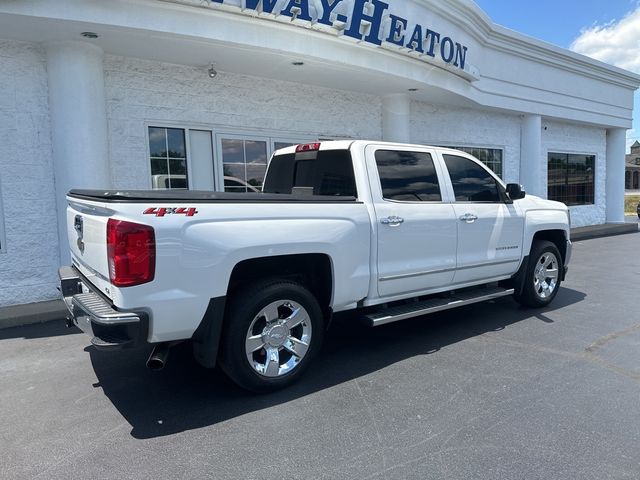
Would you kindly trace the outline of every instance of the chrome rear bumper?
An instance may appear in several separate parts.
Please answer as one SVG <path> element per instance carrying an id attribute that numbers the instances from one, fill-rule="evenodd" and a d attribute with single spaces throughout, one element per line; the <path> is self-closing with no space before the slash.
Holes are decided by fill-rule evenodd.
<path id="1" fill-rule="evenodd" d="M 62 297 L 69 312 L 68 323 L 75 325 L 92 338 L 91 343 L 98 348 L 108 350 L 132 347 L 146 342 L 146 336 L 148 329 L 147 315 L 142 312 L 124 312 L 118 310 L 107 301 L 101 294 L 97 293 L 75 267 L 64 266 L 59 269 L 60 289 Z"/>

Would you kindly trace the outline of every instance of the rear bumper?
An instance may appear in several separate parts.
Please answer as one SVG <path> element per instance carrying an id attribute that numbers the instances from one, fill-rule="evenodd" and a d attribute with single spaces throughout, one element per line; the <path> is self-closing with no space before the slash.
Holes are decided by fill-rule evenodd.
<path id="1" fill-rule="evenodd" d="M 64 301 L 70 315 L 67 319 L 91 337 L 91 342 L 96 348 L 104 350 L 111 350 L 134 347 L 146 343 L 148 331 L 148 316 L 143 312 L 125 312 L 117 310 L 110 302 L 94 289 L 90 282 L 85 279 L 76 268 L 67 266 L 59 268 L 60 290 Z"/>

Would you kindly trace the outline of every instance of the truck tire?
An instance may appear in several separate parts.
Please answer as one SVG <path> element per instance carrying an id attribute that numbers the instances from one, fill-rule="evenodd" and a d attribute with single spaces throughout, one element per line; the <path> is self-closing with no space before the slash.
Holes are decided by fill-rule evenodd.
<path id="1" fill-rule="evenodd" d="M 533 243 L 529 257 L 528 263 L 525 274 L 524 285 L 521 293 L 515 296 L 516 300 L 524 306 L 538 308 L 546 306 L 550 304 L 557 294 L 561 283 L 562 258 L 556 245 L 548 241 L 537 240 Z"/>
<path id="2" fill-rule="evenodd" d="M 324 325 L 322 311 L 315 297 L 303 286 L 294 282 L 283 280 L 273 280 L 260 282 L 239 290 L 231 299 L 225 317 L 221 342 L 220 364 L 224 372 L 241 387 L 254 392 L 268 392 L 288 386 L 302 375 L 322 344 L 324 333 Z"/>

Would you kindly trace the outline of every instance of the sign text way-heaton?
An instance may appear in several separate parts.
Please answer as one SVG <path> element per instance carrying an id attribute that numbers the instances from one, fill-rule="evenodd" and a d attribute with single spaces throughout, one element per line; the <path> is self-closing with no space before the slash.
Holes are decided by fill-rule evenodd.
<path id="1" fill-rule="evenodd" d="M 379 0 L 333 0 L 288 0 L 283 8 L 275 8 L 283 5 L 282 0 L 241 0 L 241 8 L 263 13 L 288 16 L 294 19 L 335 27 L 339 25 L 344 26 L 344 35 L 379 46 L 383 41 L 428 57 L 441 59 L 444 63 L 465 70 L 468 47 L 452 38 L 419 23 L 411 24 L 406 18 L 387 12 L 389 4 Z M 351 2 L 353 6 L 347 14 L 338 12 Z M 210 0 L 213 4 L 234 3 L 223 0 Z"/>

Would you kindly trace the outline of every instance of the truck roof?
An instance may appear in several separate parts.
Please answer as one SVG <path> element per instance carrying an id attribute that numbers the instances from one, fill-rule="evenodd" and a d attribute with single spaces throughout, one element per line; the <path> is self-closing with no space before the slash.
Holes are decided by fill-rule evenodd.
<path id="1" fill-rule="evenodd" d="M 319 151 L 332 150 L 347 150 L 353 147 L 366 146 L 372 144 L 391 147 L 414 148 L 423 148 L 436 149 L 442 152 L 473 158 L 471 155 L 456 149 L 449 148 L 432 145 L 390 142 L 379 140 L 325 140 L 327 141 L 310 142 L 308 143 L 292 145 L 275 151 L 273 155 L 292 154 L 296 153 L 296 149 L 301 145 L 310 145 L 319 144 Z"/>

